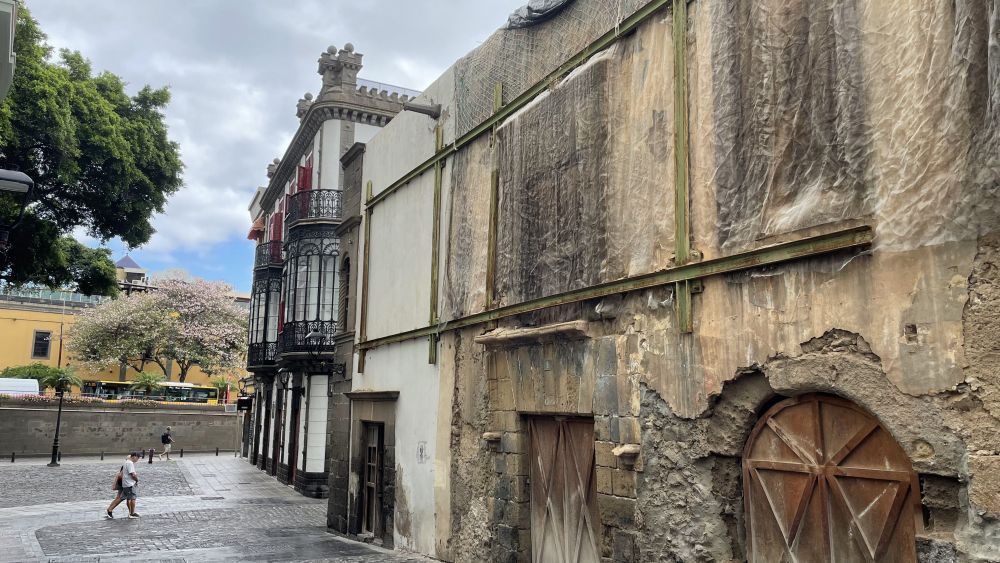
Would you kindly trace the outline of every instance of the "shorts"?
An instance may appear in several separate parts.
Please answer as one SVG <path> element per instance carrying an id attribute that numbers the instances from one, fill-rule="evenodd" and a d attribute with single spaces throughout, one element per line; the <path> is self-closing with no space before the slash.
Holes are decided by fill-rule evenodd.
<path id="1" fill-rule="evenodd" d="M 121 490 L 121 495 L 124 500 L 136 500 L 137 496 L 135 487 L 126 487 L 122 486 L 120 490 Z"/>
<path id="2" fill-rule="evenodd" d="M 163 451 L 164 453 L 168 453 L 171 451 L 172 445 L 171 443 L 161 445 L 163 446 Z"/>

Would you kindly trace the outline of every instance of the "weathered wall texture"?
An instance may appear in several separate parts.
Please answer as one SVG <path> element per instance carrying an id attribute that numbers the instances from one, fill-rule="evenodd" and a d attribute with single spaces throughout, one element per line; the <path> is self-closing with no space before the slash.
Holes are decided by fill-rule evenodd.
<path id="1" fill-rule="evenodd" d="M 456 561 L 530 561 L 530 417 L 578 417 L 593 421 L 599 552 L 611 561 L 741 561 L 747 557 L 742 457 L 747 437 L 766 409 L 785 398 L 814 392 L 838 395 L 872 414 L 903 448 L 919 478 L 922 512 L 916 545 L 922 561 L 989 561 L 1000 555 L 1000 271 L 1000 55 L 995 48 L 1000 6 L 996 1 L 879 0 L 867 3 L 697 0 L 688 4 L 687 49 L 691 243 L 698 261 L 866 225 L 874 232 L 872 245 L 706 277 L 693 298 L 693 333 L 679 331 L 675 286 L 669 285 L 555 307 L 453 332 L 444 324 L 436 373 L 454 392 L 450 406 L 442 399 L 434 417 L 451 423 L 450 452 L 438 441 L 436 471 L 448 471 L 449 493 L 437 492 L 436 505 L 450 507 L 450 525 L 437 520 L 437 555 Z M 496 303 L 507 305 L 675 267 L 675 145 L 673 12 L 664 7 L 483 136 L 448 158 L 442 270 L 444 321 L 485 309 L 491 175 L 498 175 Z M 609 2 L 578 0 L 552 21 L 526 31 L 501 31 L 453 67 L 455 99 L 444 103 L 445 122 L 461 134 L 489 115 L 491 84 L 503 81 L 505 102 L 566 59 L 562 44 L 583 46 L 639 6 L 625 1 L 618 16 L 607 16 Z M 427 134 L 393 138 L 391 125 L 377 140 L 385 162 L 397 152 L 412 161 L 410 142 L 427 143 Z M 422 375 L 427 355 L 415 353 L 381 369 Z M 425 249 L 408 239 L 427 235 L 423 221 L 379 245 Z M 415 200 L 430 196 L 426 177 L 407 187 Z M 621 455 L 623 445 L 641 446 L 637 460 Z M 380 331 L 391 323 L 383 303 Z M 393 344 L 368 357 L 393 355 Z"/>
<path id="2" fill-rule="evenodd" d="M 67 455 L 98 454 L 102 452 L 117 453 L 153 448 L 161 450 L 160 437 L 166 426 L 171 426 L 175 441 L 175 451 L 184 450 L 190 452 L 222 450 L 231 451 L 239 446 L 239 419 L 237 413 L 223 413 L 219 407 L 172 409 L 152 409 L 64 405 L 60 430 L 60 450 Z M 57 412 L 56 406 L 21 405 L 8 401 L 0 409 L 0 451 L 8 456 L 13 452 L 19 455 L 50 455 L 55 427 Z"/>

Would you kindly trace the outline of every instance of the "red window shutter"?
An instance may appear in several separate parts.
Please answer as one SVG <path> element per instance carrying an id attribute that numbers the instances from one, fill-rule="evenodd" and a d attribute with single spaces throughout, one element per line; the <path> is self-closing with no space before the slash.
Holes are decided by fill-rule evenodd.
<path id="1" fill-rule="evenodd" d="M 298 188 L 298 192 L 312 190 L 312 168 L 308 166 L 299 166 L 298 169 L 297 180 Z"/>
<path id="2" fill-rule="evenodd" d="M 313 160 L 312 153 L 306 158 L 304 167 L 302 169 L 302 174 L 303 178 L 300 184 L 303 188 L 301 189 L 309 190 L 313 189 L 312 181 L 313 173 Z"/>
<path id="3" fill-rule="evenodd" d="M 282 199 L 282 203 L 274 214 L 274 221 L 272 235 L 272 240 L 282 240 L 283 236 L 283 227 L 284 205 Z"/>

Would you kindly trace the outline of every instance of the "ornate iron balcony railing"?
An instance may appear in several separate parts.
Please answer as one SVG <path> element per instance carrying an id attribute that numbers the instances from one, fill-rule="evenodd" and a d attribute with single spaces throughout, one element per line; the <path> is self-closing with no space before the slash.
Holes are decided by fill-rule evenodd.
<path id="1" fill-rule="evenodd" d="M 277 359 L 278 351 L 278 342 L 262 342 L 260 343 L 250 343 L 248 349 L 248 359 L 247 364 L 248 368 L 252 367 L 273 365 Z"/>
<path id="2" fill-rule="evenodd" d="M 341 190 L 321 189 L 314 189 L 296 193 L 289 198 L 286 214 L 286 221 L 289 226 L 298 221 L 310 219 L 333 220 L 338 220 L 342 218 L 342 194 Z"/>
<path id="3" fill-rule="evenodd" d="M 254 268 L 275 267 L 283 267 L 283 248 L 282 241 L 277 240 L 258 244 L 256 248 Z"/>
<path id="4" fill-rule="evenodd" d="M 310 352 L 315 353 L 331 353 L 334 349 L 334 337 L 340 326 L 337 321 L 293 321 L 284 323 L 281 337 L 282 353 Z M 320 341 L 316 338 L 306 339 L 307 335 L 316 332 L 321 333 L 326 336 Z"/>

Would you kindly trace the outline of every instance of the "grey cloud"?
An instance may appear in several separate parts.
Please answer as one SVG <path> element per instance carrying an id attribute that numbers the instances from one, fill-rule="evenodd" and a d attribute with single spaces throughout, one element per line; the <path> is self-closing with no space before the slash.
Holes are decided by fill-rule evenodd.
<path id="1" fill-rule="evenodd" d="M 81 50 L 97 70 L 109 70 L 124 77 L 134 90 L 145 84 L 171 86 L 172 102 L 166 113 L 172 136 L 181 144 L 186 186 L 155 221 L 158 231 L 148 248 L 159 253 L 201 247 L 246 234 L 246 206 L 256 186 L 265 182 L 264 167 L 273 157 L 280 155 L 297 126 L 293 104 L 305 91 L 316 93 L 320 83 L 315 60 L 330 43 L 339 47 L 350 40 L 365 57 L 362 78 L 420 89 L 504 23 L 508 14 L 525 0 L 483 0 L 475 2 L 431 0 L 337 1 L 301 0 L 258 1 L 100 0 L 85 1 L 27 0 L 27 4 L 54 46 Z M 218 210 L 220 220 L 206 226 L 206 210 Z"/>

